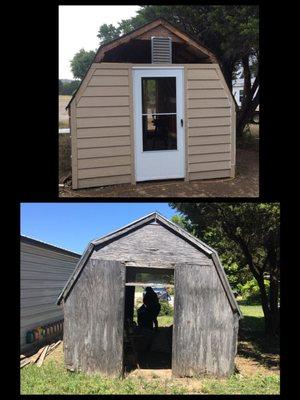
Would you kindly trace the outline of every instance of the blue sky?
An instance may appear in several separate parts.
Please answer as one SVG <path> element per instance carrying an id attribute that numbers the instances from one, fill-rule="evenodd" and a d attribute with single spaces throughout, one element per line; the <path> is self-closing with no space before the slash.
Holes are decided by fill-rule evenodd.
<path id="1" fill-rule="evenodd" d="M 100 237 L 152 212 L 157 211 L 167 218 L 171 218 L 175 214 L 175 210 L 171 209 L 167 203 L 62 203 L 21 203 L 21 234 L 27 236 L 61 247 L 68 249 L 75 252 L 82 253 L 89 241 Z"/>

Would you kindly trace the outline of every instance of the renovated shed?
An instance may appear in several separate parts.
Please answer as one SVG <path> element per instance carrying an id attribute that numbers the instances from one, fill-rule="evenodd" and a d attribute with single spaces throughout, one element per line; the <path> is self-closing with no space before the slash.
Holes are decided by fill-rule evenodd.
<path id="1" fill-rule="evenodd" d="M 79 254 L 21 235 L 20 240 L 20 340 L 21 352 L 32 346 L 26 342 L 26 334 L 27 332 L 40 326 L 55 322 L 63 319 L 63 315 L 62 311 L 56 304 L 57 297 L 73 272 L 80 257 Z"/>
<path id="2" fill-rule="evenodd" d="M 214 250 L 178 226 L 157 213 L 152 213 L 116 231 L 90 243 L 58 299 L 58 304 L 63 304 L 64 316 L 64 350 L 66 367 L 72 370 L 99 373 L 111 376 L 122 376 L 124 372 L 124 338 L 126 334 L 126 325 L 133 317 L 133 310 L 135 287 L 151 284 L 153 274 L 173 277 L 175 295 L 174 300 L 174 317 L 172 331 L 171 369 L 174 376 L 191 376 L 199 374 L 210 374 L 218 376 L 229 376 L 233 371 L 237 344 L 238 322 L 241 314 L 217 254 Z M 145 279 L 140 283 L 141 275 Z"/>
<path id="3" fill-rule="evenodd" d="M 165 179 L 183 179 L 187 181 L 201 179 L 235 177 L 235 102 L 223 76 L 220 66 L 214 54 L 189 35 L 162 19 L 157 19 L 131 32 L 100 47 L 84 79 L 67 106 L 69 110 L 72 147 L 72 184 L 74 189 L 116 184 Z"/>

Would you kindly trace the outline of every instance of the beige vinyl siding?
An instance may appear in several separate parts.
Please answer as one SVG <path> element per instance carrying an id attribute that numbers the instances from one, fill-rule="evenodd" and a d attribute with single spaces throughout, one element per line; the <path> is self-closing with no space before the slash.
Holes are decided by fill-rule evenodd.
<path id="1" fill-rule="evenodd" d="M 195 65 L 186 65 L 185 69 L 186 79 L 186 105 L 187 171 L 187 180 L 220 178 L 232 176 L 232 167 L 234 155 L 233 153 L 232 122 L 234 116 L 234 104 L 219 67 L 217 64 Z"/>
<path id="2" fill-rule="evenodd" d="M 20 265 L 20 341 L 21 349 L 26 347 L 26 332 L 31 329 L 63 318 L 62 308 L 56 305 L 56 301 L 60 293 L 73 271 L 80 257 L 66 254 L 62 251 L 49 249 L 40 245 L 25 243 L 21 240 Z"/>
<path id="3" fill-rule="evenodd" d="M 126 63 L 93 63 L 71 105 L 72 161 L 72 180 L 74 189 L 126 183 L 135 183 L 134 124 L 132 86 L 132 68 L 137 65 Z M 220 178 L 234 176 L 235 162 L 235 105 L 218 64 L 179 64 L 175 66 L 184 67 L 185 73 L 184 92 L 185 116 L 185 147 L 186 173 L 185 180 Z M 140 67 L 150 67 L 154 65 L 139 64 Z"/>
<path id="4" fill-rule="evenodd" d="M 72 136 L 76 136 L 76 161 L 74 165 L 77 169 L 72 188 L 81 188 L 105 185 L 116 183 L 130 183 L 132 172 L 132 143 L 131 100 L 131 86 L 130 82 L 131 64 L 92 64 L 89 72 L 76 96 L 76 128 L 72 130 Z"/>

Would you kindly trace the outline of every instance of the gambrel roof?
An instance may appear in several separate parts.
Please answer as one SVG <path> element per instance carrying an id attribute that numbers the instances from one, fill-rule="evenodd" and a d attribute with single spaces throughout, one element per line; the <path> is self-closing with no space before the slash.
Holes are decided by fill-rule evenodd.
<path id="1" fill-rule="evenodd" d="M 164 31 L 164 35 L 168 32 L 169 36 L 171 36 L 173 41 L 176 40 L 187 45 L 188 49 L 196 54 L 200 58 L 207 59 L 211 63 L 218 63 L 216 55 L 209 49 L 189 34 L 181 30 L 181 29 L 170 23 L 163 18 L 158 18 L 141 26 L 115 39 L 104 44 L 99 47 L 91 64 L 87 71 L 88 72 L 92 64 L 102 62 L 106 53 L 118 47 L 126 44 L 133 40 L 142 39 L 146 39 L 152 36 L 159 35 Z M 68 109 L 85 78 L 84 76 L 79 86 L 75 91 L 66 107 Z"/>
<path id="2" fill-rule="evenodd" d="M 135 231 L 152 222 L 156 222 L 166 228 L 174 234 L 183 239 L 208 256 L 212 260 L 233 312 L 237 312 L 240 318 L 242 314 L 237 303 L 227 278 L 216 251 L 206 244 L 192 235 L 176 224 L 167 219 L 157 212 L 154 212 L 139 219 L 117 230 L 98 239 L 91 241 L 88 245 L 71 276 L 62 291 L 57 300 L 57 304 L 60 304 L 68 295 L 76 281 L 79 277 L 94 249 L 100 245 L 103 246 Z"/>

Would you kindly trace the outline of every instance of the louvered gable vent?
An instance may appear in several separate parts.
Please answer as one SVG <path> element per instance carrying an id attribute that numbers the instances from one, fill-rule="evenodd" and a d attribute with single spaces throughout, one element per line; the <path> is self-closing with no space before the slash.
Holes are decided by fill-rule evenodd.
<path id="1" fill-rule="evenodd" d="M 172 63 L 172 43 L 171 38 L 167 37 L 151 37 L 151 59 L 152 63 Z"/>

